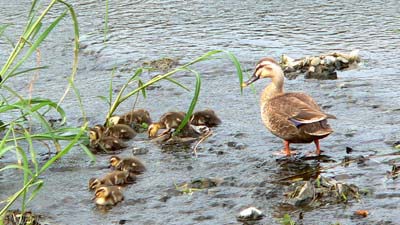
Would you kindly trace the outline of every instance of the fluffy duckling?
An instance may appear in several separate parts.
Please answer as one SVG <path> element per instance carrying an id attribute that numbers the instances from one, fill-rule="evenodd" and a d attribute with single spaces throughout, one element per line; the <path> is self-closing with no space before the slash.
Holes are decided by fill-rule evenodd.
<path id="1" fill-rule="evenodd" d="M 112 206 L 116 204 L 124 199 L 124 197 L 120 189 L 120 187 L 114 186 L 104 186 L 97 189 L 96 190 L 95 195 L 93 199 L 97 205 L 106 206 Z"/>
<path id="2" fill-rule="evenodd" d="M 133 110 L 119 116 L 112 116 L 110 119 L 110 123 L 113 124 L 123 124 L 128 125 L 132 127 L 139 133 L 141 126 L 142 128 L 142 124 L 145 124 L 150 125 L 152 122 L 150 115 L 150 114 L 147 110 L 143 109 L 136 109 L 138 110 Z"/>
<path id="3" fill-rule="evenodd" d="M 130 174 L 135 174 L 142 173 L 146 170 L 144 165 L 139 159 L 135 157 L 121 158 L 115 155 L 113 156 L 111 156 L 109 161 L 111 167 L 117 170 L 130 172 Z"/>
<path id="4" fill-rule="evenodd" d="M 127 145 L 118 138 L 110 136 L 104 136 L 104 133 L 99 130 L 96 128 L 91 128 L 89 132 L 90 146 L 93 149 L 97 151 L 105 151 L 105 152 L 109 151 L 113 151 L 121 149 L 127 147 Z"/>
<path id="5" fill-rule="evenodd" d="M 167 112 L 161 116 L 159 122 L 153 123 L 149 126 L 148 131 L 148 135 L 151 139 L 158 136 L 162 136 L 168 133 L 173 129 L 174 129 L 178 128 L 180 124 L 183 120 L 186 114 L 185 112 Z M 166 129 L 164 132 L 159 135 L 157 135 L 159 129 Z M 186 124 L 185 128 L 182 129 L 189 129 L 190 125 Z"/>
<path id="6" fill-rule="evenodd" d="M 105 127 L 101 125 L 97 125 L 93 128 L 104 135 L 102 136 L 111 136 L 116 138 L 127 139 L 131 139 L 135 137 L 136 136 L 136 132 L 129 126 L 124 124 L 115 124 L 109 127 Z"/>
<path id="7" fill-rule="evenodd" d="M 219 119 L 214 111 L 210 109 L 205 109 L 207 110 L 199 111 L 195 112 L 191 117 L 190 122 L 192 125 L 198 126 L 202 126 L 213 127 L 219 125 L 221 122 L 221 120 Z"/>
<path id="8" fill-rule="evenodd" d="M 104 177 L 100 179 L 96 178 L 91 178 L 89 181 L 89 189 L 94 190 L 100 187 L 105 186 L 109 186 L 120 185 L 130 183 L 133 181 L 134 177 L 132 178 L 130 175 L 129 171 L 114 171 L 110 173 L 109 173 Z"/>
<path id="9" fill-rule="evenodd" d="M 280 65 L 274 60 L 270 58 L 264 58 L 259 61 L 252 77 L 241 86 L 247 86 L 261 78 L 271 78 L 272 82 L 263 90 L 260 100 L 261 112 L 261 116 L 264 124 L 272 133 L 284 140 L 284 153 L 287 157 L 291 155 L 291 151 L 289 147 L 289 143 L 307 143 L 314 142 L 316 147 L 316 154 L 320 155 L 320 149 L 319 140 L 326 137 L 333 132 L 326 119 L 335 119 L 335 116 L 323 112 L 316 102 L 308 94 L 295 92 L 291 93 L 285 93 L 283 88 L 284 82 L 284 73 Z"/>

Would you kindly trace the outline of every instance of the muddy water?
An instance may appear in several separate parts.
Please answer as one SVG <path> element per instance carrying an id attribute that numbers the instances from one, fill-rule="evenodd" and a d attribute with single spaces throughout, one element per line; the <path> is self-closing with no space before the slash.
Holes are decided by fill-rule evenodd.
<path id="1" fill-rule="evenodd" d="M 97 209 L 90 200 L 93 195 L 86 190 L 88 178 L 100 176 L 109 171 L 105 167 L 108 157 L 98 155 L 96 165 L 90 164 L 88 158 L 79 149 L 75 149 L 42 177 L 47 184 L 31 205 L 32 211 L 46 216 L 50 224 L 116 224 L 123 219 L 128 224 L 240 224 L 235 217 L 240 210 L 254 205 L 267 215 L 259 224 L 279 224 L 279 218 L 288 213 L 296 220 L 299 213 L 304 212 L 303 224 L 400 224 L 398 215 L 400 196 L 399 181 L 386 180 L 385 175 L 391 168 L 389 161 L 397 157 L 378 157 L 361 164 L 354 163 L 347 167 L 336 167 L 323 174 L 356 185 L 370 193 L 359 202 L 353 201 L 348 204 L 329 205 L 316 209 L 293 208 L 283 204 L 288 185 L 274 181 L 283 177 L 296 174 L 318 166 L 329 166 L 347 156 L 376 155 L 394 151 L 392 144 L 400 139 L 400 96 L 398 89 L 400 70 L 398 52 L 400 37 L 399 3 L 395 1 L 380 1 L 356 2 L 347 0 L 333 1 L 273 1 L 269 3 L 251 0 L 238 2 L 226 1 L 134 1 L 110 2 L 109 31 L 106 44 L 102 33 L 105 5 L 100 1 L 74 1 L 74 6 L 79 18 L 81 37 L 81 50 L 77 82 L 91 125 L 103 122 L 107 106 L 95 96 L 106 95 L 112 68 L 118 67 L 114 88 L 118 89 L 137 66 L 147 61 L 165 57 L 177 58 L 182 63 L 213 49 L 229 50 L 237 56 L 245 69 L 252 69 L 257 60 L 267 55 L 277 59 L 284 53 L 296 58 L 306 55 L 317 55 L 332 51 L 348 51 L 359 48 L 364 62 L 355 70 L 340 72 L 338 80 L 322 81 L 301 79 L 286 81 L 286 91 L 307 91 L 328 112 L 336 115 L 338 119 L 330 122 L 335 132 L 320 143 L 330 161 L 307 160 L 283 161 L 271 154 L 282 147 L 281 141 L 272 135 L 263 127 L 259 113 L 258 94 L 268 81 L 257 82 L 255 86 L 257 94 L 248 89 L 241 96 L 232 65 L 227 59 L 199 64 L 195 67 L 203 76 L 202 90 L 198 108 L 214 108 L 224 123 L 214 130 L 214 134 L 199 149 L 199 157 L 194 159 L 189 152 L 165 152 L 142 136 L 128 143 L 132 146 L 120 154 L 129 156 L 133 147 L 148 149 L 147 153 L 138 156 L 147 164 L 148 171 L 140 177 L 137 183 L 124 189 L 125 201 L 107 212 Z M 50 69 L 42 71 L 34 87 L 35 95 L 59 99 L 65 86 L 71 61 L 73 36 L 70 21 L 64 18 L 63 23 L 41 48 L 41 65 L 49 65 Z M 163 81 L 160 87 L 150 91 L 147 99 L 140 99 L 139 106 L 149 109 L 153 119 L 170 110 L 185 110 L 190 102 L 190 96 L 182 90 Z M 18 39 L 30 1 L 14 2 L 0 0 L 2 7 L 0 22 L 13 24 L 6 33 L 13 40 Z M 202 177 L 218 177 L 227 180 L 220 186 L 186 195 L 179 195 L 173 191 L 174 185 Z M 0 198 L 4 199 L 16 190 L 20 183 L 13 178 L 21 175 L 10 171 L 0 175 Z M 63 105 L 67 111 L 72 125 L 80 123 L 80 116 L 78 104 L 71 93 Z M 11 81 L 10 85 L 24 93 L 31 77 L 21 77 Z M 371 213 L 366 219 L 353 218 L 353 211 L 366 208 Z M 11 48 L 1 39 L 0 44 L 0 57 L 4 61 Z M 180 74 L 176 78 L 189 85 L 195 80 L 188 74 Z M 297 150 L 304 153 L 313 149 L 313 145 L 296 145 Z M 0 160 L 2 165 L 14 161 L 11 155 Z M 121 112 L 129 109 L 131 102 L 121 106 Z M 346 155 L 346 146 L 354 149 L 350 155 Z M 144 80 L 155 74 L 143 74 Z"/>

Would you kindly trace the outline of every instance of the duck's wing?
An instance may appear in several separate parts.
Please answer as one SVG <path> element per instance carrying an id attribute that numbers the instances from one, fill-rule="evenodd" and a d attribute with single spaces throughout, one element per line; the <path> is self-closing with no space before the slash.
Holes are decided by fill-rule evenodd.
<path id="1" fill-rule="evenodd" d="M 297 127 L 303 124 L 308 124 L 317 122 L 325 120 L 334 116 L 325 113 L 321 111 L 319 107 L 314 100 L 306 102 L 302 101 L 301 97 L 299 98 L 291 94 L 284 94 L 273 98 L 270 100 L 268 105 L 270 113 L 275 113 L 285 117 L 290 121 Z M 316 107 L 309 104 L 316 104 Z"/>
<path id="2" fill-rule="evenodd" d="M 312 97 L 304 93 L 298 92 L 295 92 L 291 93 L 285 93 L 284 95 L 291 97 L 293 97 L 297 98 L 303 102 L 304 103 L 308 104 L 311 108 L 316 109 L 321 111 L 321 109 L 320 107 L 315 101 Z"/>

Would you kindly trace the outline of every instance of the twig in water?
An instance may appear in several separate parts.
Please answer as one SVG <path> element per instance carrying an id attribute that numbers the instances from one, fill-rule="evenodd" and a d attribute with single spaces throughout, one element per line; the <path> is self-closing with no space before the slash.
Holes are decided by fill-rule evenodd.
<path id="1" fill-rule="evenodd" d="M 193 149 L 193 151 L 196 158 L 197 156 L 197 149 L 200 143 L 201 143 L 207 139 L 208 137 L 212 135 L 213 131 L 211 130 L 209 130 L 195 145 Z"/>

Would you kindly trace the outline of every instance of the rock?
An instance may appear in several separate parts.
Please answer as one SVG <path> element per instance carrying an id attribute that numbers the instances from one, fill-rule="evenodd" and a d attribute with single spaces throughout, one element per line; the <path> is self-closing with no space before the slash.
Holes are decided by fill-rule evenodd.
<path id="1" fill-rule="evenodd" d="M 190 182 L 190 188 L 199 189 L 205 189 L 219 186 L 222 182 L 223 184 L 224 179 L 220 178 L 198 178 L 200 179 L 195 179 Z"/>
<path id="2" fill-rule="evenodd" d="M 320 65 L 321 61 L 319 57 L 315 57 L 311 59 L 310 64 L 312 66 L 316 66 Z"/>
<path id="3" fill-rule="evenodd" d="M 297 187 L 295 191 L 291 194 L 291 198 L 290 202 L 292 205 L 299 206 L 303 206 L 308 204 L 314 199 L 315 195 L 315 189 L 313 185 L 312 185 L 310 181 L 307 181 L 303 186 L 299 187 Z"/>
<path id="4" fill-rule="evenodd" d="M 134 147 L 132 151 L 132 154 L 135 155 L 140 155 L 147 154 L 149 151 L 150 150 L 146 148 L 142 148 Z"/>
<path id="5" fill-rule="evenodd" d="M 258 209 L 254 207 L 250 207 L 241 211 L 237 217 L 238 220 L 241 221 L 245 221 L 258 220 L 262 219 L 265 215 L 264 216 L 263 212 Z"/>
<path id="6" fill-rule="evenodd" d="M 298 59 L 293 59 L 286 55 L 282 55 L 280 64 L 284 71 L 285 75 L 288 79 L 294 79 L 301 73 L 305 73 L 305 78 L 320 79 L 337 79 L 337 75 L 336 70 L 340 70 L 348 68 L 354 68 L 356 63 L 360 62 L 360 58 L 358 54 L 358 50 L 353 51 L 349 54 L 345 54 L 336 52 L 325 55 L 316 56 L 310 57 L 306 57 Z"/>

